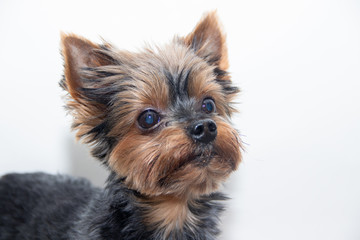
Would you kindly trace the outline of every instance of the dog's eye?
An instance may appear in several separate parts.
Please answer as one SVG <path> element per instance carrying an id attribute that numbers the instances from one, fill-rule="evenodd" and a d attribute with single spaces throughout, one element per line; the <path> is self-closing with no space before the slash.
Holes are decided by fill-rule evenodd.
<path id="1" fill-rule="evenodd" d="M 147 110 L 143 112 L 139 115 L 138 122 L 141 128 L 148 129 L 154 126 L 158 123 L 160 122 L 160 117 L 158 113 L 156 111 L 152 110 Z"/>
<path id="2" fill-rule="evenodd" d="M 216 109 L 215 104 L 213 100 L 209 98 L 207 98 L 203 100 L 201 108 L 205 113 L 211 113 L 215 112 Z"/>

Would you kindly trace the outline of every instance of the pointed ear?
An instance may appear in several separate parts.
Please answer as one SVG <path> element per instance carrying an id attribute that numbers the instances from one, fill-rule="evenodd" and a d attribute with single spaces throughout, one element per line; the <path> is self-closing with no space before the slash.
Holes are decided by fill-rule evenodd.
<path id="1" fill-rule="evenodd" d="M 185 37 L 185 43 L 189 46 L 195 51 L 197 55 L 203 58 L 210 64 L 218 66 L 222 70 L 227 70 L 228 66 L 228 60 L 226 42 L 226 38 L 218 21 L 217 13 L 214 11 L 205 15 L 201 21 L 197 25 L 194 30 L 190 34 Z"/>
<path id="2" fill-rule="evenodd" d="M 74 117 L 72 128 L 78 131 L 76 135 L 78 139 L 82 138 L 87 143 L 91 143 L 103 141 L 107 132 L 107 122 L 106 114 L 107 104 L 110 100 L 114 92 L 109 83 L 104 76 L 110 75 L 106 70 L 107 65 L 115 65 L 115 60 L 105 52 L 110 52 L 109 48 L 111 47 L 109 44 L 99 45 L 93 43 L 85 39 L 72 34 L 61 34 L 62 53 L 64 60 L 64 77 L 60 83 L 61 87 L 70 94 L 66 102 L 67 111 Z M 99 148 L 94 148 L 94 156 L 101 158 L 98 152 Z M 101 147 L 107 144 L 102 142 Z"/>
<path id="3" fill-rule="evenodd" d="M 85 86 L 82 75 L 84 70 L 91 68 L 95 68 L 101 66 L 108 65 L 112 62 L 108 59 L 100 52 L 101 48 L 99 45 L 95 44 L 88 40 L 80 37 L 73 34 L 63 34 L 62 32 L 61 36 L 62 52 L 64 59 L 64 79 L 62 83 L 63 87 L 69 92 L 74 99 L 78 99 L 80 94 L 79 90 Z"/>

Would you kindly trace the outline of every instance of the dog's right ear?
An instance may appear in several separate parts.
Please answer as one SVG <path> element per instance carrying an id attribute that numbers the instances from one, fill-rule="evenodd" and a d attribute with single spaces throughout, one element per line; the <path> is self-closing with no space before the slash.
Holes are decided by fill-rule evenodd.
<path id="1" fill-rule="evenodd" d="M 84 80 L 83 74 L 85 70 L 111 64 L 111 59 L 101 53 L 101 46 L 93 43 L 86 39 L 80 37 L 73 34 L 66 34 L 62 33 L 61 36 L 62 52 L 64 60 L 64 78 L 61 84 L 64 89 L 66 89 L 75 100 L 78 100 L 80 96 L 80 90 L 85 87 L 87 83 Z"/>
<path id="2" fill-rule="evenodd" d="M 61 49 L 64 60 L 64 77 L 60 83 L 61 87 L 69 93 L 66 103 L 66 107 L 69 113 L 74 117 L 73 120 L 72 128 L 78 131 L 76 135 L 78 139 L 82 138 L 87 143 L 104 142 L 105 136 L 108 130 L 107 116 L 108 104 L 114 92 L 106 78 L 109 74 L 106 70 L 109 65 L 115 65 L 115 60 L 109 55 L 111 46 L 109 44 L 101 45 L 94 44 L 90 41 L 72 34 L 62 34 L 61 39 L 62 49 Z M 94 148 L 94 155 L 99 158 L 103 158 L 102 153 L 104 149 L 108 149 L 101 144 L 97 144 L 102 147 L 100 150 Z"/>

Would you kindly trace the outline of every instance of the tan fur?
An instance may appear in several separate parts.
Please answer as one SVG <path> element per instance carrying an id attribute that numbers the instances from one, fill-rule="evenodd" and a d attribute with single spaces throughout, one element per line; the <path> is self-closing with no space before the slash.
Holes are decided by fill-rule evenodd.
<path id="1" fill-rule="evenodd" d="M 177 229 L 182 229 L 185 224 L 189 225 L 193 225 L 197 221 L 194 215 L 190 211 L 188 207 L 189 202 L 185 199 L 181 198 L 177 198 L 172 196 L 162 196 L 145 199 L 139 199 L 140 207 L 145 208 L 144 222 L 151 228 L 159 228 L 163 229 L 164 235 L 166 238 L 172 230 Z"/>

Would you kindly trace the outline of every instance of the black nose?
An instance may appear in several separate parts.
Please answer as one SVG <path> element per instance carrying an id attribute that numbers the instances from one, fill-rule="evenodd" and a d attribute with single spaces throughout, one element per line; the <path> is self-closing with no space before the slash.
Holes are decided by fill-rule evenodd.
<path id="1" fill-rule="evenodd" d="M 217 128 L 216 124 L 213 120 L 209 119 L 205 119 L 203 120 L 199 120 L 193 123 L 190 127 L 189 131 L 190 135 L 194 140 L 199 142 L 206 143 L 206 144 L 214 140 L 217 135 Z"/>

